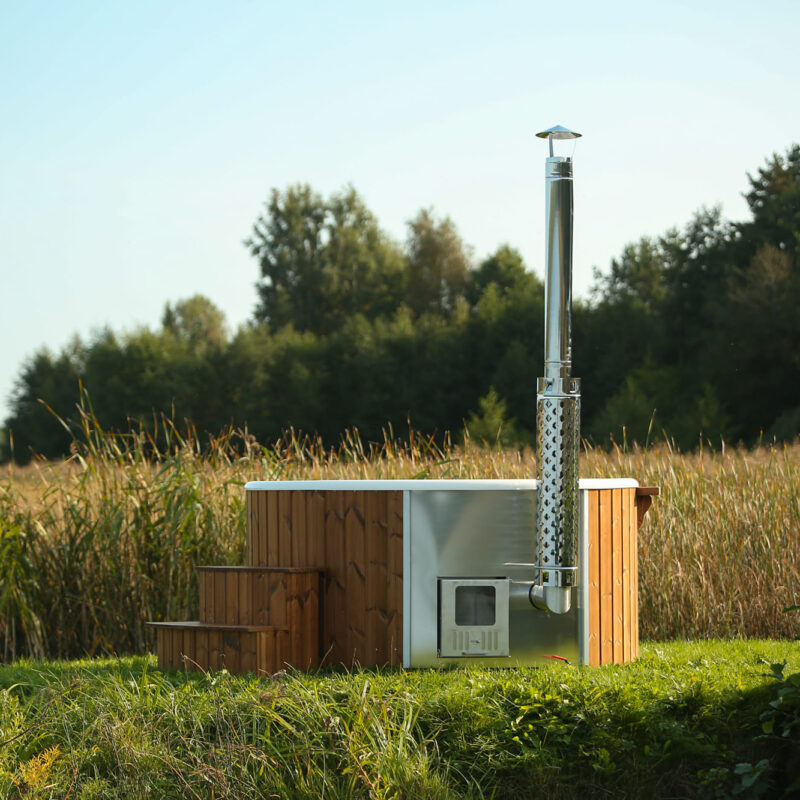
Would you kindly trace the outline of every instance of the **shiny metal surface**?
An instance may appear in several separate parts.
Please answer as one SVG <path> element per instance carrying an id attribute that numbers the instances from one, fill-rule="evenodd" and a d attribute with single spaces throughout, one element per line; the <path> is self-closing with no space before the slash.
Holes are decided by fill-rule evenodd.
<path id="1" fill-rule="evenodd" d="M 404 665 L 410 667 L 439 667 L 449 665 L 521 666 L 541 664 L 544 655 L 560 655 L 577 664 L 581 657 L 580 631 L 588 631 L 588 610 L 580 600 L 578 587 L 571 587 L 571 610 L 561 615 L 533 608 L 528 597 L 531 585 L 532 565 L 535 561 L 536 489 L 532 482 L 530 490 L 464 491 L 408 491 L 404 511 Z M 509 657 L 466 657 L 440 658 L 437 653 L 438 627 L 438 582 L 439 578 L 509 578 Z M 579 539 L 588 536 L 582 523 Z"/>
<path id="2" fill-rule="evenodd" d="M 583 135 L 560 125 L 556 125 L 551 128 L 536 134 L 537 138 L 550 138 L 559 140 L 579 138 Z"/>
<path id="3" fill-rule="evenodd" d="M 569 377 L 571 368 L 571 333 L 573 208 L 572 161 L 558 156 L 546 159 L 546 267 L 545 308 L 545 377 Z"/>
<path id="4" fill-rule="evenodd" d="M 506 578 L 439 578 L 439 612 L 438 616 L 439 632 L 439 657 L 454 657 L 467 656 L 472 658 L 482 656 L 509 657 L 509 609 L 510 581 Z M 470 589 L 488 590 L 491 597 L 491 607 L 486 603 L 487 620 L 459 619 L 457 592 Z"/>
<path id="5" fill-rule="evenodd" d="M 544 377 L 539 379 L 537 394 L 537 429 L 539 476 L 539 499 L 536 524 L 537 559 L 536 588 L 530 595 L 534 604 L 558 614 L 568 613 L 572 600 L 571 587 L 576 584 L 579 509 L 578 460 L 580 441 L 580 382 L 571 377 L 572 242 L 573 220 L 572 162 L 569 158 L 553 157 L 552 139 L 574 138 L 578 135 L 560 125 L 536 135 L 549 138 L 550 156 L 546 161 L 546 256 Z"/>
<path id="6" fill-rule="evenodd" d="M 539 497 L 537 508 L 537 548 L 538 584 L 544 587 L 565 587 L 574 585 L 579 514 L 578 499 L 578 479 L 580 432 L 580 404 L 579 381 L 542 378 L 539 382 L 537 401 L 538 456 L 540 472 Z M 563 598 L 555 601 L 563 608 Z"/>

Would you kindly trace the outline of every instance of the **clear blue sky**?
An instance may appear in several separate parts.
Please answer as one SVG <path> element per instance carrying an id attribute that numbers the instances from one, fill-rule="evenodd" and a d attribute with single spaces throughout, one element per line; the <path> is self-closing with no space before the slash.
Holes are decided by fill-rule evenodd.
<path id="1" fill-rule="evenodd" d="M 0 272 L 3 302 L 0 317 L 0 417 L 23 360 L 44 345 L 57 352 L 76 332 L 85 338 L 104 325 L 120 331 L 159 323 L 164 304 L 202 292 L 224 310 L 232 329 L 249 317 L 255 303 L 256 264 L 241 245 L 271 188 L 304 181 L 326 194 L 352 182 L 389 234 L 402 241 L 406 222 L 423 206 L 451 216 L 479 259 L 506 241 L 522 252 L 530 268 L 542 274 L 544 145 L 532 134 L 558 123 L 585 133 L 575 149 L 575 283 L 578 294 L 587 291 L 594 266 L 604 269 L 627 242 L 685 224 L 698 207 L 720 203 L 727 219 L 745 219 L 746 174 L 800 138 L 800 4 L 799 0 L 607 2 L 294 2 L 39 2 L 0 5 Z"/>

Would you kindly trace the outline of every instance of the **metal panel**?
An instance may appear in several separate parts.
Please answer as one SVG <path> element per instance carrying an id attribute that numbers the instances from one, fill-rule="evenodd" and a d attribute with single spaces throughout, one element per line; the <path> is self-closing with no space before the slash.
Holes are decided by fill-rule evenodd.
<path id="1" fill-rule="evenodd" d="M 536 490 L 458 491 L 417 491 L 410 489 L 404 505 L 404 665 L 416 667 L 439 667 L 452 664 L 496 666 L 521 666 L 542 664 L 542 656 L 559 655 L 577 664 L 582 658 L 581 633 L 588 631 L 585 598 L 579 598 L 580 586 L 572 587 L 572 609 L 562 615 L 533 609 L 526 593 L 534 577 L 536 500 Z M 509 605 L 509 658 L 489 657 L 439 658 L 437 651 L 438 615 L 437 582 L 439 578 L 508 578 L 512 581 Z M 583 559 L 586 534 L 584 503 L 581 503 L 578 556 Z"/>
<path id="2" fill-rule="evenodd" d="M 509 655 L 508 633 L 509 627 L 509 579 L 488 579 L 460 578 L 460 579 L 439 579 L 439 653 L 442 658 L 468 656 L 473 658 L 482 656 L 505 657 Z M 465 592 L 476 602 L 472 604 L 459 603 L 459 597 L 464 598 Z"/>

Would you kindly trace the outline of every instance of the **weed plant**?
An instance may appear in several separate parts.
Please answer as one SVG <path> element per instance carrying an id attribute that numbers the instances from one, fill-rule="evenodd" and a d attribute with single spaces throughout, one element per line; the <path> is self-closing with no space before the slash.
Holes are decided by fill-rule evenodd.
<path id="1" fill-rule="evenodd" d="M 402 440 L 388 429 L 381 443 L 365 443 L 354 430 L 345 434 L 338 448 L 324 448 L 318 441 L 290 433 L 269 448 L 258 443 L 245 431 L 231 429 L 202 442 L 192 429 L 182 435 L 173 420 L 162 418 L 123 434 L 104 432 L 85 408 L 70 460 L 59 463 L 38 462 L 24 469 L 5 467 L 0 480 L 0 657 L 7 662 L 20 656 L 70 658 L 85 655 L 143 653 L 153 648 L 153 633 L 143 625 L 148 620 L 195 618 L 197 611 L 196 564 L 242 564 L 244 557 L 244 483 L 249 480 L 399 478 L 508 478 L 536 476 L 535 458 L 530 450 L 479 446 L 466 437 L 458 444 L 411 434 Z M 670 447 L 599 450 L 587 446 L 582 456 L 582 477 L 629 477 L 662 488 L 640 532 L 640 635 L 645 639 L 795 636 L 794 620 L 780 611 L 795 600 L 800 586 L 800 445 L 681 453 Z"/>

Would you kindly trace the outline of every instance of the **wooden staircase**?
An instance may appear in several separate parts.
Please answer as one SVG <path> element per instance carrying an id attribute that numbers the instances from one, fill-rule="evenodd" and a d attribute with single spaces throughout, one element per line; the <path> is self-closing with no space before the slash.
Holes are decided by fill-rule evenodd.
<path id="1" fill-rule="evenodd" d="M 313 567 L 204 566 L 197 568 L 199 589 L 199 620 L 184 622 L 148 622 L 157 630 L 158 667 L 168 669 L 183 668 L 209 670 L 225 669 L 237 673 L 273 674 L 289 666 L 305 670 L 318 666 L 320 661 L 320 586 L 322 569 Z"/>

